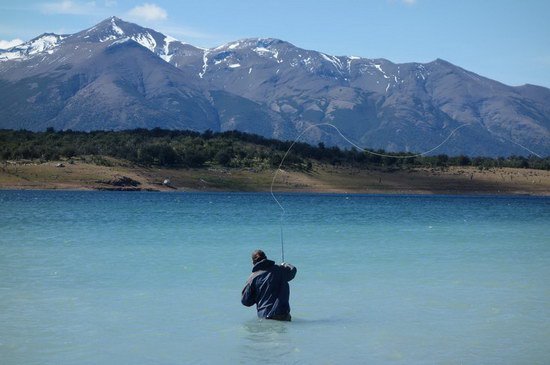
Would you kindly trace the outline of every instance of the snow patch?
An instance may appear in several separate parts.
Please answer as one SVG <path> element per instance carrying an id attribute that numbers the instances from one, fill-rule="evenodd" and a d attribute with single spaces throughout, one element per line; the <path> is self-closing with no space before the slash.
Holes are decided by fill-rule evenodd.
<path id="1" fill-rule="evenodd" d="M 427 76 L 431 74 L 430 73 L 424 66 L 424 65 L 419 64 L 418 66 L 417 64 L 417 68 L 415 72 L 416 78 L 421 78 L 424 80 L 426 80 Z"/>
<path id="2" fill-rule="evenodd" d="M 51 49 L 57 46 L 58 42 L 64 38 L 65 37 L 58 37 L 60 38 L 50 35 L 43 37 L 31 43 L 31 45 L 28 49 L 28 54 L 33 55 L 31 54 L 35 54 L 45 51 L 43 50 Z"/>
<path id="3" fill-rule="evenodd" d="M 203 63 L 202 72 L 199 73 L 199 77 L 202 79 L 205 73 L 206 73 L 208 60 L 208 55 L 209 51 L 207 50 L 205 50 L 203 54 Z"/>
<path id="4" fill-rule="evenodd" d="M 170 63 L 170 61 L 173 56 L 174 55 L 170 55 L 162 54 L 163 55 L 159 55 L 161 59 L 162 59 L 166 62 Z"/>
<path id="5" fill-rule="evenodd" d="M 131 40 L 130 39 L 129 37 L 125 37 L 120 39 L 119 39 L 113 42 L 112 42 L 110 46 L 116 45 L 118 44 L 122 44 Z"/>
<path id="6" fill-rule="evenodd" d="M 333 56 L 329 56 L 323 53 L 320 53 L 323 58 L 333 64 L 336 69 L 340 71 L 342 70 L 342 64 L 340 60 L 337 57 Z"/>
<path id="7" fill-rule="evenodd" d="M 144 33 L 146 34 L 139 34 L 136 36 L 132 36 L 132 39 L 152 52 L 154 52 L 156 45 L 157 45 L 155 39 L 148 33 Z"/>
<path id="8" fill-rule="evenodd" d="M 237 63 L 238 64 L 231 64 L 227 66 L 231 68 L 236 68 L 241 67 L 241 65 Z"/>
<path id="9" fill-rule="evenodd" d="M 21 59 L 22 58 L 20 52 L 13 52 L 8 51 L 0 53 L 0 61 L 4 61 Z"/>
<path id="10" fill-rule="evenodd" d="M 169 63 L 173 56 L 174 55 L 169 53 L 170 44 L 178 41 L 174 38 L 169 36 L 165 36 L 164 41 L 164 46 L 160 55 L 159 53 L 160 58 Z"/>
<path id="11" fill-rule="evenodd" d="M 351 74 L 351 65 L 353 61 L 359 60 L 362 58 L 355 56 L 349 56 L 351 57 L 347 57 L 347 70 L 348 74 Z"/>
<path id="12" fill-rule="evenodd" d="M 2 52 L 0 50 L 0 61 L 4 61 L 20 59 L 27 59 L 44 52 L 51 54 L 54 52 L 54 48 L 58 46 L 59 42 L 66 38 L 66 37 L 50 34 L 45 34 L 44 36 L 11 48 Z"/>
<path id="13" fill-rule="evenodd" d="M 389 79 L 389 75 L 388 77 L 385 72 L 382 70 L 381 65 L 375 64 L 374 63 L 374 67 L 380 71 L 383 75 L 384 78 Z"/>
<path id="14" fill-rule="evenodd" d="M 109 36 L 102 38 L 99 39 L 99 43 L 100 41 L 101 43 L 113 40 L 116 40 L 117 38 L 117 36 L 113 35 L 109 35 Z"/>
<path id="15" fill-rule="evenodd" d="M 117 25 L 114 18 L 111 18 L 111 25 L 113 30 L 116 34 L 120 36 L 124 35 L 124 31 Z"/>
<path id="16" fill-rule="evenodd" d="M 273 58 L 278 59 L 278 50 L 273 50 L 263 47 L 257 47 L 252 50 L 255 52 L 259 55 L 261 56 L 265 56 L 266 54 L 270 54 Z"/>
<path id="17" fill-rule="evenodd" d="M 177 41 L 175 38 L 169 36 L 165 36 L 164 42 L 164 46 L 163 51 L 164 49 L 164 55 L 169 55 L 169 45 L 174 42 L 178 42 Z"/>
<path id="18" fill-rule="evenodd" d="M 230 49 L 234 49 L 237 48 L 240 44 L 240 42 L 238 41 L 236 42 L 231 44 L 226 48 Z"/>

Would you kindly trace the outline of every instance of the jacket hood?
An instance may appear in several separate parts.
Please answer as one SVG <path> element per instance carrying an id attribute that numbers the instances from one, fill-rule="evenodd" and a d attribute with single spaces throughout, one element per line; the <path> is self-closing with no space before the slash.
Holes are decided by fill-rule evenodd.
<path id="1" fill-rule="evenodd" d="M 252 271 L 253 272 L 259 271 L 262 270 L 266 270 L 274 265 L 275 263 L 274 261 L 267 259 L 265 259 L 258 262 L 253 266 Z"/>

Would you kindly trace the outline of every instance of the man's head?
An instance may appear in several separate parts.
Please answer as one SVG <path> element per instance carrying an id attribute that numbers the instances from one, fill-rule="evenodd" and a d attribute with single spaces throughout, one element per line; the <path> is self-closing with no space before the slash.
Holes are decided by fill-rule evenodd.
<path id="1" fill-rule="evenodd" d="M 267 258 L 265 254 L 262 250 L 256 250 L 252 252 L 252 262 L 254 265 L 259 262 Z"/>

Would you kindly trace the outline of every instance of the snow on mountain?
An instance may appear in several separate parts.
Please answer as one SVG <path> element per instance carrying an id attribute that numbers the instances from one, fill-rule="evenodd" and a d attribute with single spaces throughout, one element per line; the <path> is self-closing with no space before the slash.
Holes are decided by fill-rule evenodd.
<path id="1" fill-rule="evenodd" d="M 73 35 L 71 41 L 77 40 L 87 42 L 109 42 L 127 38 L 131 39 L 154 53 L 161 54 L 165 53 L 164 45 L 166 36 L 151 29 L 146 28 L 130 23 L 124 21 L 116 17 L 111 17 L 93 27 Z"/>
<path id="2" fill-rule="evenodd" d="M 5 50 L 0 50 L 0 61 L 19 60 L 24 60 L 42 54 L 52 54 L 59 45 L 63 43 L 68 44 L 82 42 L 87 43 L 91 42 L 110 43 L 123 41 L 131 39 L 160 57 L 166 62 L 170 62 L 175 47 L 176 48 L 185 44 L 172 37 L 164 35 L 151 29 L 141 27 L 134 24 L 125 22 L 116 17 L 112 17 L 84 31 L 71 35 L 59 35 L 51 33 L 47 33 L 15 47 Z"/>
<path id="3" fill-rule="evenodd" d="M 180 41 L 168 35 L 165 35 L 152 29 L 142 27 L 135 24 L 126 22 L 116 17 L 111 17 L 93 27 L 74 35 L 75 39 L 86 41 L 110 42 L 119 41 L 122 39 L 132 40 L 149 50 L 165 61 L 171 63 L 175 55 L 181 55 L 185 56 L 189 49 L 196 50 L 199 49 Z"/>
<path id="4" fill-rule="evenodd" d="M 223 66 L 230 69 L 235 69 L 241 66 L 251 75 L 255 68 L 266 61 L 281 65 L 285 63 L 292 68 L 300 67 L 313 74 L 321 74 L 346 81 L 353 78 L 353 74 L 359 75 L 366 73 L 374 76 L 376 71 L 383 79 L 392 79 L 397 83 L 398 75 L 388 75 L 383 69 L 381 64 L 376 64 L 371 60 L 358 57 L 352 57 L 334 56 L 323 53 L 301 49 L 281 40 L 270 38 L 249 38 L 232 42 L 210 49 L 202 49 L 189 45 L 174 38 L 160 33 L 154 30 L 126 22 L 116 17 L 111 17 L 98 24 L 81 32 L 70 35 L 57 35 L 52 33 L 44 34 L 30 41 L 4 51 L 0 51 L 0 61 L 23 60 L 42 54 L 52 54 L 59 45 L 63 43 L 94 42 L 116 44 L 130 40 L 134 41 L 155 54 L 166 62 L 170 63 L 179 68 L 189 67 L 189 60 L 197 58 L 199 53 L 203 63 L 200 68 L 196 69 L 195 74 L 198 78 L 204 78 L 208 71 L 215 70 Z M 419 77 L 425 78 L 425 70 L 419 69 L 418 73 Z M 390 85 L 389 81 L 385 87 L 387 92 Z"/>
<path id="5" fill-rule="evenodd" d="M 164 45 L 162 51 L 159 55 L 162 59 L 169 63 L 173 55 L 170 51 L 170 44 L 173 43 L 180 42 L 176 39 L 172 37 L 168 36 L 167 35 L 164 39 Z"/>
<path id="6" fill-rule="evenodd" d="M 337 56 L 297 47 L 285 41 L 271 38 L 246 38 L 208 49 L 193 46 L 151 29 L 111 17 L 92 27 L 71 35 L 46 34 L 7 50 L 0 50 L 0 127 L 39 130 L 47 127 L 79 129 L 153 127 L 225 130 L 235 129 L 281 139 L 292 139 L 306 127 L 318 123 L 334 123 L 345 134 L 366 147 L 390 150 L 423 151 L 437 145 L 459 126 L 465 126 L 437 153 L 487 155 L 527 154 L 528 149 L 547 155 L 550 150 L 550 90 L 533 86 L 511 87 L 486 78 L 439 59 L 428 63 L 394 63 L 385 59 L 371 59 L 354 56 Z M 313 130 L 303 137 L 305 142 L 346 145 L 333 131 Z"/>
<path id="7" fill-rule="evenodd" d="M 51 54 L 60 42 L 68 36 L 64 35 L 59 35 L 52 33 L 46 33 L 29 41 L 14 47 L 8 49 L 4 51 L 0 50 L 0 61 L 17 60 L 27 59 L 44 52 Z"/>

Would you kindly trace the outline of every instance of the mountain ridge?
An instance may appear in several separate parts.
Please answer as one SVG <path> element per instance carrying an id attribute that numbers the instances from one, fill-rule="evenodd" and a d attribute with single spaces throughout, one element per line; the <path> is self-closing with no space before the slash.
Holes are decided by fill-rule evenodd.
<path id="1" fill-rule="evenodd" d="M 436 153 L 497 156 L 502 155 L 550 155 L 550 89 L 535 85 L 509 86 L 476 74 L 440 59 L 425 63 L 410 62 L 398 64 L 382 58 L 372 59 L 350 56 L 334 56 L 297 47 L 283 40 L 272 38 L 246 38 L 208 49 L 196 47 L 151 29 L 111 17 L 92 27 L 70 35 L 44 34 L 20 45 L 0 52 L 0 128 L 42 130 L 46 128 L 88 130 L 99 128 L 118 130 L 135 127 L 225 131 L 236 129 L 278 139 L 292 140 L 310 125 L 330 122 L 358 145 L 392 151 L 423 152 L 441 143 L 456 128 L 465 124 Z M 351 147 L 339 134 L 326 128 L 313 128 L 302 137 L 308 142 Z M 157 62 L 141 49 L 162 62 Z"/>

